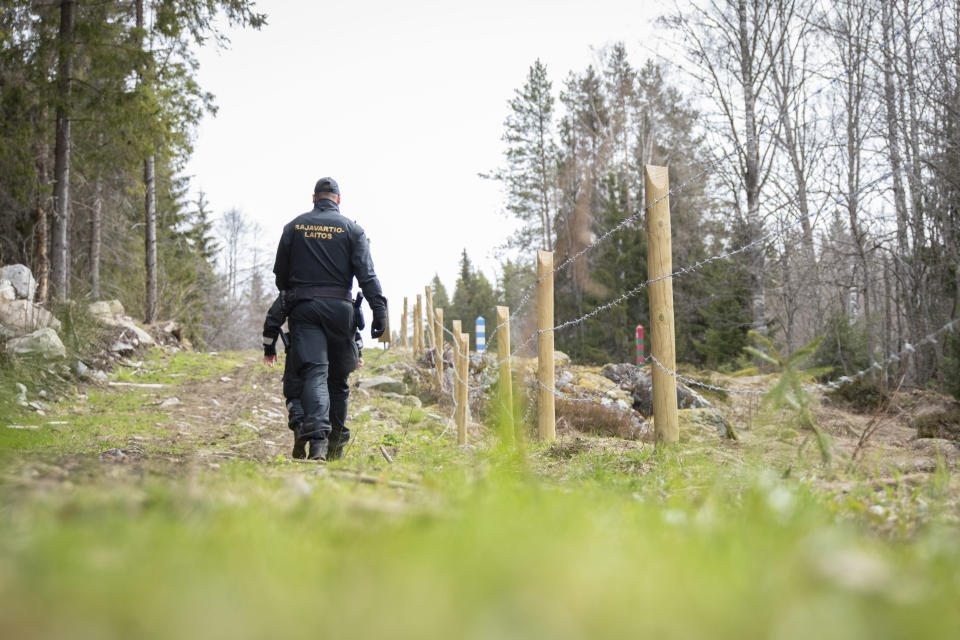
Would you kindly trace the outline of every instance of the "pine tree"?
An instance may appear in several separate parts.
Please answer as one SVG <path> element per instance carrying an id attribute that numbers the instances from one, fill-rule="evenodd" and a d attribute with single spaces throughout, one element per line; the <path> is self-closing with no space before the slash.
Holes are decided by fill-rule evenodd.
<path id="1" fill-rule="evenodd" d="M 434 309 L 441 308 L 445 309 L 449 308 L 450 304 L 447 292 L 438 275 L 436 273 L 431 283 L 432 297 L 432 302 Z"/>
<path id="2" fill-rule="evenodd" d="M 555 214 L 556 154 L 552 128 L 554 99 L 551 93 L 552 87 L 545 66 L 538 58 L 529 69 L 526 82 L 522 88 L 515 90 L 515 94 L 508 104 L 510 111 L 504 123 L 505 130 L 502 139 L 506 146 L 505 156 L 506 166 L 490 177 L 503 183 L 507 196 L 505 207 L 508 213 L 523 223 L 519 232 L 508 239 L 504 247 L 526 253 L 537 249 L 552 250 L 554 245 L 553 219 Z"/>

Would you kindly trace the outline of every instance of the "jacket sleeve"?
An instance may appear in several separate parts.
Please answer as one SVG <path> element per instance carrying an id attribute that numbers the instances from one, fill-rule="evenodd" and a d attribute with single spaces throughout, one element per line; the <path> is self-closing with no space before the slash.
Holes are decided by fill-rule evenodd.
<path id="1" fill-rule="evenodd" d="M 369 243 L 362 228 L 355 224 L 351 260 L 353 272 L 364 295 L 375 317 L 385 317 L 387 312 L 387 302 L 378 279 L 375 273 L 373 264 L 369 249 Z"/>
<path id="2" fill-rule="evenodd" d="M 276 355 L 276 344 L 283 324 L 286 319 L 286 314 L 284 310 L 282 300 L 284 294 L 282 290 L 271 306 L 267 313 L 263 329 L 263 341 L 264 355 L 269 356 Z"/>
<path id="3" fill-rule="evenodd" d="M 286 225 L 281 236 L 278 246 L 273 271 L 275 275 L 275 280 L 278 290 L 285 291 L 289 288 L 289 254 L 291 235 L 291 225 Z"/>

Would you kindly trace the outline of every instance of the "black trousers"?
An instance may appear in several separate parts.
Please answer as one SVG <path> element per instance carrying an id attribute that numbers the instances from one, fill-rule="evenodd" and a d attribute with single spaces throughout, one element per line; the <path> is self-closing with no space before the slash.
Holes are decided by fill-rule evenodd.
<path id="1" fill-rule="evenodd" d="M 288 318 L 291 336 L 291 356 L 295 358 L 302 387 L 300 395 L 303 417 L 298 438 L 307 440 L 328 438 L 332 447 L 343 446 L 349 439 L 349 431 L 345 424 L 349 395 L 348 376 L 358 366 L 358 350 L 353 338 L 354 328 L 354 309 L 351 301 L 327 298 L 318 298 L 296 304 Z"/>

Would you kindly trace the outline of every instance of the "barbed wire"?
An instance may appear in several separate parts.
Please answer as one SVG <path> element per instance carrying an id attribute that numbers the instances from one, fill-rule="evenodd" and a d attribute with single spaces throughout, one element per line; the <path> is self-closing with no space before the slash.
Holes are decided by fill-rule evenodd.
<path id="1" fill-rule="evenodd" d="M 799 217 L 793 222 L 774 231 L 768 233 L 736 249 L 723 252 L 714 256 L 709 257 L 665 275 L 642 282 L 613 300 L 590 311 L 577 318 L 559 324 L 550 329 L 538 329 L 537 333 L 555 332 L 583 322 L 621 304 L 631 298 L 650 285 L 660 281 L 694 272 L 708 264 L 733 257 L 754 247 L 780 237 L 803 223 L 806 219 L 815 219 L 820 216 L 829 205 L 828 204 L 804 216 Z M 890 171 L 869 182 L 856 192 L 857 196 L 863 195 L 866 191 L 890 177 L 894 173 Z"/>
<path id="2" fill-rule="evenodd" d="M 727 388 L 702 382 L 686 377 L 679 373 L 663 365 L 654 355 L 650 354 L 647 357 L 659 368 L 674 378 L 682 382 L 688 386 L 695 386 L 718 392 L 722 392 L 745 395 L 763 395 L 767 391 L 737 389 Z"/>
<path id="3" fill-rule="evenodd" d="M 906 356 L 914 354 L 918 346 L 925 344 L 936 344 L 938 336 L 955 329 L 960 329 L 960 319 L 954 319 L 936 331 L 929 333 L 916 344 L 906 343 L 902 349 L 896 353 L 890 355 L 881 362 L 875 362 L 870 366 L 850 376 L 842 376 L 832 381 L 803 387 L 808 391 L 826 391 L 838 389 L 844 385 L 864 377 L 875 370 L 882 371 L 892 364 L 899 362 Z M 751 390 L 730 388 L 706 383 L 686 377 L 661 363 L 653 354 L 648 354 L 648 358 L 667 374 L 689 386 L 695 386 L 714 391 L 745 395 L 764 395 L 768 390 Z"/>

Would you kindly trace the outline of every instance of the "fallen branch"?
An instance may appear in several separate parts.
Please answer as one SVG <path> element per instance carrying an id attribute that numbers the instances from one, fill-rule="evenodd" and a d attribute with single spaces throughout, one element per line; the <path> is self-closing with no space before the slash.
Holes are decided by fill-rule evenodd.
<path id="1" fill-rule="evenodd" d="M 393 463 L 393 459 L 392 458 L 383 445 L 379 445 L 379 449 L 382 455 L 387 462 L 391 464 Z"/>

